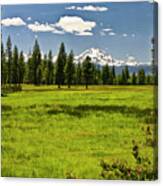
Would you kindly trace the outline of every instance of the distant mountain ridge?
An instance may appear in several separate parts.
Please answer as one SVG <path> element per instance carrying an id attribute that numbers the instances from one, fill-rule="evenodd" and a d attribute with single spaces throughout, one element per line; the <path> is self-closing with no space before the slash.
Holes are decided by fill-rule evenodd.
<path id="1" fill-rule="evenodd" d="M 91 59 L 91 62 L 97 65 L 98 66 L 103 66 L 107 64 L 110 66 L 114 66 L 118 67 L 123 66 L 141 66 L 141 65 L 150 66 L 150 64 L 141 63 L 137 61 L 136 60 L 133 56 L 129 56 L 127 60 L 126 61 L 113 58 L 112 56 L 108 54 L 104 51 L 98 48 L 91 48 L 86 50 L 77 56 L 75 56 L 75 63 L 82 63 L 88 55 Z"/>

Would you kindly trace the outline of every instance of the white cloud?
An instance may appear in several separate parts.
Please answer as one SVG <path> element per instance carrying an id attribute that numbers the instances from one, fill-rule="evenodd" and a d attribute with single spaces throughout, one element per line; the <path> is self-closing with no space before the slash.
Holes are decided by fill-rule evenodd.
<path id="1" fill-rule="evenodd" d="M 10 18 L 2 19 L 1 22 L 2 25 L 7 27 L 10 26 L 22 26 L 27 24 L 19 17 L 12 17 L 14 18 Z"/>
<path id="2" fill-rule="evenodd" d="M 104 28 L 100 31 L 100 35 L 103 36 L 108 35 L 109 33 L 109 36 L 111 32 L 111 35 L 115 35 L 113 31 L 113 29 L 109 28 Z"/>
<path id="3" fill-rule="evenodd" d="M 62 35 L 66 33 L 62 30 L 59 30 L 55 28 L 54 29 L 52 32 L 52 33 L 57 34 L 61 34 Z"/>
<path id="4" fill-rule="evenodd" d="M 31 21 L 33 19 L 31 17 L 27 17 L 27 21 Z"/>
<path id="5" fill-rule="evenodd" d="M 32 24 L 28 24 L 27 27 L 34 32 L 50 32 L 54 31 L 54 30 L 53 26 L 49 25 L 48 23 L 44 24 L 38 23 L 40 22 L 36 22 Z"/>
<path id="6" fill-rule="evenodd" d="M 65 17 L 61 17 L 57 23 L 55 25 L 56 28 L 59 29 L 63 30 L 63 31 L 77 35 L 83 35 L 87 36 L 89 35 L 93 35 L 92 30 L 96 25 L 96 23 L 92 21 L 86 21 L 81 18 L 82 17 L 72 16 L 63 16 Z"/>
<path id="7" fill-rule="evenodd" d="M 75 10 L 76 8 L 76 6 L 69 6 L 71 7 L 67 7 L 64 9 L 69 10 Z"/>
<path id="8" fill-rule="evenodd" d="M 116 33 L 114 32 L 109 32 L 109 35 L 112 36 L 116 35 Z"/>
<path id="9" fill-rule="evenodd" d="M 130 56 L 129 54 L 128 58 L 128 61 L 135 61 L 136 60 L 134 56 Z"/>
<path id="10" fill-rule="evenodd" d="M 73 10 L 86 11 L 94 11 L 95 12 L 96 11 L 101 12 L 106 11 L 109 9 L 106 7 L 98 6 L 88 5 L 86 6 L 82 6 L 84 7 L 78 6 L 74 6 L 66 7 L 65 9 L 69 10 Z"/>
<path id="11" fill-rule="evenodd" d="M 81 36 L 92 36 L 94 34 L 91 32 L 79 32 L 81 33 L 76 33 L 76 35 Z"/>
<path id="12" fill-rule="evenodd" d="M 110 28 L 105 28 L 103 29 L 102 30 L 102 31 L 107 32 L 109 32 L 113 30 Z"/>
<path id="13" fill-rule="evenodd" d="M 125 33 L 121 36 L 126 37 L 129 35 Z"/>
<path id="14" fill-rule="evenodd" d="M 27 24 L 19 17 L 7 18 L 2 20 L 1 23 L 2 25 L 7 26 L 19 26 L 26 25 L 28 29 L 29 29 L 34 32 L 50 32 L 55 34 L 59 34 L 70 33 L 80 36 L 89 36 L 93 35 L 92 29 L 96 26 L 96 22 L 92 21 L 88 21 L 84 20 L 80 17 L 76 16 L 66 16 L 62 17 L 59 18 L 58 22 L 57 22 L 53 24 L 36 22 L 25 25 Z M 27 20 L 31 20 L 31 17 L 28 17 Z"/>

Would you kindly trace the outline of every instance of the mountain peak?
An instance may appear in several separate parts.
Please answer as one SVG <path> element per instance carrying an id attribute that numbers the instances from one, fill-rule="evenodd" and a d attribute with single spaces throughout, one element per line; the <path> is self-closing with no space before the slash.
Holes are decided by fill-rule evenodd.
<path id="1" fill-rule="evenodd" d="M 88 49 L 83 52 L 78 56 L 76 56 L 76 62 L 81 62 L 81 64 L 88 55 L 91 59 L 92 63 L 95 63 L 96 65 L 100 65 L 102 66 L 108 64 L 106 63 L 110 63 L 114 61 L 113 60 L 111 56 L 112 55 L 108 55 L 105 53 L 106 52 L 98 48 L 92 48 Z"/>
<path id="2" fill-rule="evenodd" d="M 126 66 L 124 65 L 133 66 L 137 66 L 138 64 L 138 63 L 134 57 L 133 56 L 129 56 L 127 60 L 126 61 L 122 60 L 119 60 L 114 58 L 110 55 L 108 54 L 104 51 L 98 48 L 90 48 L 88 49 L 87 49 L 79 55 L 75 57 L 75 62 L 78 63 L 80 62 L 81 63 L 84 61 L 87 56 L 89 56 L 91 58 L 91 62 L 99 66 L 103 66 L 107 64 L 110 66 Z"/>

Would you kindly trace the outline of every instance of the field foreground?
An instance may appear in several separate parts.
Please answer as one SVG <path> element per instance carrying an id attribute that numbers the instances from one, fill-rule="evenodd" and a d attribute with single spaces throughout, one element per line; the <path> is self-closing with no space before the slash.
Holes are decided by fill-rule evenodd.
<path id="1" fill-rule="evenodd" d="M 132 151 L 133 143 L 139 144 L 139 152 L 142 157 L 149 159 L 149 168 L 153 170 L 155 155 L 155 145 L 154 141 L 155 133 L 155 126 L 153 116 L 154 111 L 153 94 L 153 86 L 91 86 L 86 91 L 83 86 L 73 87 L 71 89 L 63 88 L 59 90 L 53 86 L 41 86 L 23 85 L 23 91 L 9 94 L 2 98 L 2 176 L 31 177 L 68 178 L 92 178 L 101 179 L 106 178 L 101 174 L 103 168 L 100 164 L 101 160 L 110 163 L 117 161 L 127 162 L 130 167 L 136 167 L 136 162 Z M 110 178 L 119 178 L 114 175 Z"/>

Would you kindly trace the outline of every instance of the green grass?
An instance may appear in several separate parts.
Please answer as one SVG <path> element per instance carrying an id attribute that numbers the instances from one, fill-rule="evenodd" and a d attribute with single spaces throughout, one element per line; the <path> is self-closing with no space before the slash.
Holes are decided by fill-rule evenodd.
<path id="1" fill-rule="evenodd" d="M 149 125 L 153 133 L 152 140 L 154 135 L 153 106 L 153 86 L 91 86 L 86 91 L 83 86 L 73 87 L 70 90 L 65 87 L 59 90 L 54 86 L 41 86 L 23 85 L 23 92 L 17 92 L 9 94 L 2 98 L 2 176 L 33 177 L 65 178 L 70 174 L 77 178 L 91 178 L 102 179 L 100 173 L 102 169 L 100 165 L 101 160 L 112 162 L 117 159 L 127 161 L 130 166 L 135 166 L 135 160 L 132 154 L 132 140 L 135 140 L 139 145 L 141 154 L 145 157 L 148 157 L 153 163 L 154 150 L 153 145 L 147 145 L 146 140 L 146 129 Z M 151 162 L 151 167 L 154 165 Z"/>

